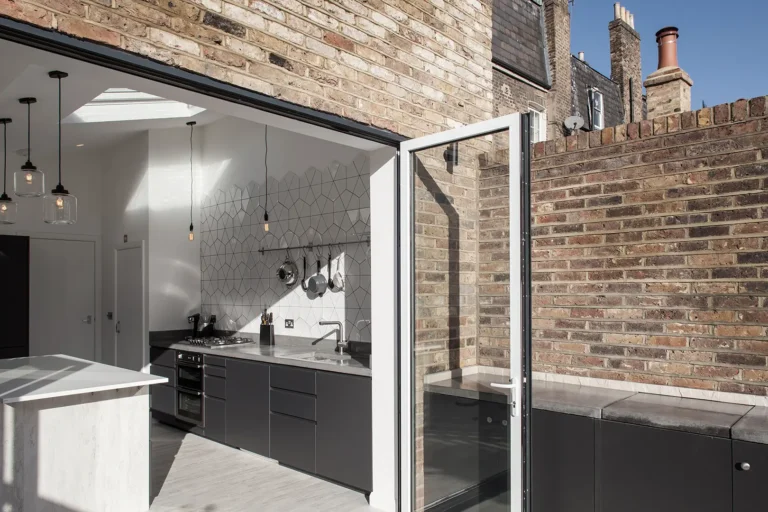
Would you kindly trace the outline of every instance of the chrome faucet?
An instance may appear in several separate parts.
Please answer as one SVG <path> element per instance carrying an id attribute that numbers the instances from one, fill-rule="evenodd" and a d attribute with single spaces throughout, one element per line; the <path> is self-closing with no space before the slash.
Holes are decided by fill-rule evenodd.
<path id="1" fill-rule="evenodd" d="M 337 325 L 337 345 L 336 349 L 339 353 L 343 355 L 348 347 L 348 343 L 344 337 L 344 330 L 343 323 L 339 321 L 325 321 L 321 320 L 318 325 Z"/>

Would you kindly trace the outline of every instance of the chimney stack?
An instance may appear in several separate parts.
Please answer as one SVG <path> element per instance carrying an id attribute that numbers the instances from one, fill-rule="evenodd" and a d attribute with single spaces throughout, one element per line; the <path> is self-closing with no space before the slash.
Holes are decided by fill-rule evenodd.
<path id="1" fill-rule="evenodd" d="M 648 76 L 645 83 L 647 94 L 648 117 L 653 118 L 691 110 L 691 89 L 693 82 L 689 75 L 679 67 L 677 51 L 677 41 L 680 33 L 676 27 L 666 27 L 655 33 L 659 50 L 659 61 L 657 71 Z"/>
<path id="2" fill-rule="evenodd" d="M 572 96 L 572 69 L 569 0 L 543 0 L 547 43 L 547 47 L 552 79 L 552 88 L 551 93 L 547 95 L 547 139 L 552 140 L 565 137 L 566 134 L 561 121 L 572 114 L 573 107 Z"/>
<path id="3" fill-rule="evenodd" d="M 640 37 L 634 28 L 634 15 L 618 2 L 614 6 L 614 20 L 609 23 L 611 68 L 611 79 L 619 84 L 622 96 L 625 122 L 640 121 L 643 117 L 642 90 L 642 78 Z"/>

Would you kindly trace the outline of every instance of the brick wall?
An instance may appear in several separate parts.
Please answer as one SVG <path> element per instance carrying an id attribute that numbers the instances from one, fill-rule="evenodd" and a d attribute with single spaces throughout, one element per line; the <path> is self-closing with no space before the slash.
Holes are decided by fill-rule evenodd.
<path id="1" fill-rule="evenodd" d="M 547 136 L 548 140 L 565 137 L 562 121 L 572 114 L 572 79 L 570 39 L 570 17 L 568 0 L 545 0 L 544 2 L 548 55 L 552 77 L 552 90 L 548 97 L 547 114 L 548 131 Z"/>
<path id="2" fill-rule="evenodd" d="M 762 395 L 768 391 L 768 312 L 768 121 L 765 96 L 692 112 L 683 113 L 538 144 L 534 147 L 533 170 L 534 247 L 533 258 L 535 371 Z"/>
<path id="3" fill-rule="evenodd" d="M 416 136 L 490 118 L 492 111 L 491 60 L 491 0 L 84 0 L 0 0 L 0 15 L 119 48 L 268 95 L 406 135 Z"/>
<path id="4" fill-rule="evenodd" d="M 539 110 L 546 109 L 548 94 L 539 88 L 527 84 L 499 70 L 493 70 L 492 82 L 494 102 L 493 107 L 493 117 L 497 117 L 513 113 L 527 113 L 530 107 L 534 106 Z"/>

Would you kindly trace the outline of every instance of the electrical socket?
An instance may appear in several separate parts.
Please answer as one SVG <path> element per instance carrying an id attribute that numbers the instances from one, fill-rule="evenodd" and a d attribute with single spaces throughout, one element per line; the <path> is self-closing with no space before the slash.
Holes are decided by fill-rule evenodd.
<path id="1" fill-rule="evenodd" d="M 289 329 L 293 329 L 294 327 L 294 320 L 292 319 L 286 319 L 285 322 L 285 328 Z"/>

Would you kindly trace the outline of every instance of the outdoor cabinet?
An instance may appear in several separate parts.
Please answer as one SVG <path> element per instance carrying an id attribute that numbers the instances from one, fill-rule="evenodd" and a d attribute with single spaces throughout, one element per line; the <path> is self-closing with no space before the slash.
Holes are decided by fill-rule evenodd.
<path id="1" fill-rule="evenodd" d="M 269 378 L 270 368 L 268 364 L 230 359 L 226 364 L 225 443 L 240 448 L 265 456 L 269 456 L 270 437 L 269 426 L 270 422 L 269 411 Z"/>
<path id="2" fill-rule="evenodd" d="M 598 427 L 598 488 L 599 510 L 606 512 L 676 512 L 685 511 L 708 512 L 722 512 L 732 510 L 732 473 L 731 440 L 727 439 L 644 426 L 602 421 Z M 753 507 L 741 510 L 758 510 Z"/>
<path id="3" fill-rule="evenodd" d="M 532 492 L 531 490 L 533 512 L 595 512 L 595 420 L 591 418 L 542 410 L 534 409 L 532 415 Z"/>
<path id="4" fill-rule="evenodd" d="M 317 405 L 316 458 L 316 471 L 319 475 L 355 488 L 370 492 L 372 488 L 372 397 L 371 378 L 318 371 L 316 375 Z"/>
<path id="5" fill-rule="evenodd" d="M 733 512 L 752 512 L 765 509 L 765 487 L 768 480 L 768 445 L 759 444 L 741 441 L 733 441 Z"/>

